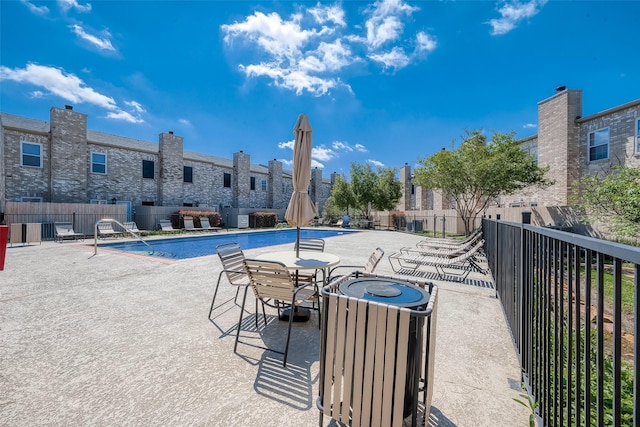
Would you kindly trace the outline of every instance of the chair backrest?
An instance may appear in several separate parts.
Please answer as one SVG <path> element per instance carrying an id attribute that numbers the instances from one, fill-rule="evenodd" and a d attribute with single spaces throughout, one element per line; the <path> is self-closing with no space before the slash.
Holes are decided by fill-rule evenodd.
<path id="1" fill-rule="evenodd" d="M 190 229 L 194 229 L 195 228 L 193 218 L 190 216 L 184 216 L 183 219 L 184 224 L 184 228 L 188 230 Z"/>
<path id="2" fill-rule="evenodd" d="M 132 221 L 130 222 L 124 222 L 123 225 L 126 229 L 132 231 L 136 232 L 139 231 L 139 230 L 136 223 Z"/>
<path id="3" fill-rule="evenodd" d="M 377 247 L 369 257 L 364 267 L 365 272 L 370 273 L 374 272 L 375 269 L 384 255 L 384 251 L 379 247 Z"/>
<path id="4" fill-rule="evenodd" d="M 208 218 L 206 217 L 200 217 L 200 219 L 201 227 L 206 228 L 211 228 L 211 226 Z"/>
<path id="5" fill-rule="evenodd" d="M 113 228 L 112 224 L 109 222 L 107 223 L 99 223 L 98 226 L 98 230 L 99 232 L 104 234 L 115 233 L 115 231 Z"/>
<path id="6" fill-rule="evenodd" d="M 216 252 L 219 257 L 228 280 L 231 285 L 243 285 L 248 283 L 248 276 L 246 272 L 244 263 L 245 257 L 243 252 L 238 243 L 232 242 L 216 246 Z"/>
<path id="7" fill-rule="evenodd" d="M 403 425 L 403 417 L 406 389 L 409 333 L 411 316 L 408 309 L 330 293 L 323 303 L 326 322 L 322 334 L 323 341 L 321 359 L 320 398 L 323 414 L 347 425 L 370 426 L 374 425 L 399 427 Z"/>
<path id="8" fill-rule="evenodd" d="M 70 234 L 74 233 L 73 227 L 72 223 L 60 222 L 56 222 L 55 225 L 57 235 Z"/>
<path id="9" fill-rule="evenodd" d="M 294 245 L 294 249 L 297 249 L 298 244 L 300 250 L 315 251 L 324 252 L 325 241 L 320 238 L 306 238 L 302 239 Z"/>
<path id="10" fill-rule="evenodd" d="M 167 231 L 168 230 L 174 230 L 174 229 L 170 220 L 159 220 L 159 223 L 161 230 Z"/>
<path id="11" fill-rule="evenodd" d="M 284 264 L 274 261 L 267 261 L 251 259 L 245 259 L 244 264 L 253 290 L 256 298 L 263 299 L 271 299 L 286 302 L 291 302 L 293 298 L 293 294 L 295 290 L 295 284 L 288 270 Z"/>

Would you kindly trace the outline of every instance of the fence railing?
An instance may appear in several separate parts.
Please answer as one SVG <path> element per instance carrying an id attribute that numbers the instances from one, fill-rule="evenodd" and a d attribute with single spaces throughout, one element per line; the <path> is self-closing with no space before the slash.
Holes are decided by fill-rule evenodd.
<path id="1" fill-rule="evenodd" d="M 523 378 L 529 393 L 538 403 L 537 414 L 543 426 L 639 426 L 640 373 L 638 369 L 640 321 L 640 248 L 620 244 L 527 224 L 527 217 L 523 214 L 523 224 L 484 219 L 482 224 L 488 262 L 495 279 L 496 292 L 502 303 L 523 370 Z"/>

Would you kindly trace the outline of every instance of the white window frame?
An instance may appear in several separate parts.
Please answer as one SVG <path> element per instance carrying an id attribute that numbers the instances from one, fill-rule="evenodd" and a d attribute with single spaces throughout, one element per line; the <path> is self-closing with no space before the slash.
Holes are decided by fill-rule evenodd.
<path id="1" fill-rule="evenodd" d="M 107 174 L 107 155 L 106 153 L 98 152 L 92 152 L 90 153 L 91 169 L 91 173 L 105 175 Z M 94 162 L 94 158 L 92 157 L 95 155 L 99 155 L 104 156 L 104 163 L 96 162 Z M 97 165 L 104 165 L 104 172 L 95 171 L 94 168 L 94 164 Z"/>
<path id="2" fill-rule="evenodd" d="M 263 191 L 267 191 L 267 181 L 266 179 L 262 179 L 261 182 L 261 190 Z"/>
<path id="3" fill-rule="evenodd" d="M 588 149 L 588 158 L 589 162 L 595 162 L 609 159 L 610 151 L 610 140 L 611 142 L 610 127 L 606 127 L 589 132 L 588 137 L 587 143 Z M 606 157 L 597 159 L 591 159 L 591 149 L 598 147 L 606 145 L 607 150 Z M 592 145 L 592 135 L 594 135 L 594 142 L 595 140 L 595 135 L 601 132 L 605 131 L 606 130 L 608 138 L 606 144 L 602 143 L 597 145 Z"/>
<path id="4" fill-rule="evenodd" d="M 636 119 L 636 154 L 640 154 L 640 119 Z"/>
<path id="5" fill-rule="evenodd" d="M 91 199 L 90 202 L 90 204 L 99 204 L 104 205 L 109 204 L 107 200 L 105 199 Z"/>
<path id="6" fill-rule="evenodd" d="M 24 197 L 20 197 L 19 200 L 21 202 L 30 202 L 41 203 L 43 202 L 43 198 L 41 197 L 36 197 L 26 196 L 22 196 Z"/>
<path id="7" fill-rule="evenodd" d="M 24 167 L 42 168 L 43 159 L 42 150 L 43 152 L 43 147 L 41 143 L 20 140 L 20 165 Z M 36 157 L 36 155 L 30 154 L 25 154 L 23 149 L 25 144 L 35 145 L 39 147 L 39 153 L 38 158 L 39 162 L 38 166 L 24 164 L 24 157 L 25 155 L 29 156 Z"/>

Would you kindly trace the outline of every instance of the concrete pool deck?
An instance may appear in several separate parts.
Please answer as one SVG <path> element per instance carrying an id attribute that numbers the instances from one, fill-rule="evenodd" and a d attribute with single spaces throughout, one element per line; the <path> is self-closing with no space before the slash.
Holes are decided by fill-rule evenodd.
<path id="1" fill-rule="evenodd" d="M 213 291 L 221 265 L 216 255 L 179 261 L 165 261 L 100 249 L 94 257 L 92 239 L 84 242 L 46 243 L 8 247 L 4 271 L 0 272 L 0 415 L 3 426 L 65 425 L 136 426 L 317 426 L 319 413 L 316 408 L 319 343 L 318 317 L 313 313 L 311 322 L 294 324 L 287 368 L 282 368 L 281 355 L 242 343 L 232 352 L 240 307 L 232 303 L 236 291 L 223 279 L 216 303 L 228 302 L 214 310 L 213 322 L 207 318 Z M 443 282 L 428 274 L 424 275 L 439 286 L 435 373 L 430 427 L 528 426 L 529 411 L 512 399 L 520 396 L 520 367 L 491 278 L 475 275 L 465 283 Z M 375 273 L 393 275 L 387 257 L 402 246 L 414 246 L 422 237 L 390 231 L 365 231 L 355 234 L 326 238 L 325 251 L 339 255 L 343 265 L 362 264 L 378 245 L 386 252 Z M 275 321 L 275 312 L 267 311 L 269 326 L 256 328 L 250 315 L 243 320 L 242 341 L 281 349 L 286 335 L 286 323 Z M 290 244 L 244 251 L 247 257 L 273 250 L 293 248 Z M 253 313 L 253 303 L 248 299 L 249 313 Z"/>

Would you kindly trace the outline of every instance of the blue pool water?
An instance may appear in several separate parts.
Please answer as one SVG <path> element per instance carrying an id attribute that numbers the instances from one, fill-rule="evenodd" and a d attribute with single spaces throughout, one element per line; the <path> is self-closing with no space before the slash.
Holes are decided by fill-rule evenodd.
<path id="1" fill-rule="evenodd" d="M 268 246 L 290 243 L 294 243 L 296 239 L 296 229 L 281 229 L 267 231 L 239 233 L 226 233 L 221 231 L 215 234 L 182 238 L 178 238 L 147 241 L 155 250 L 151 254 L 149 248 L 141 242 L 137 241 L 103 244 L 99 246 L 134 253 L 178 259 L 184 259 L 205 256 L 215 254 L 216 246 L 224 243 L 235 242 L 239 244 L 243 250 Z M 300 238 L 324 238 L 358 232 L 338 229 L 332 230 L 300 229 Z"/>

